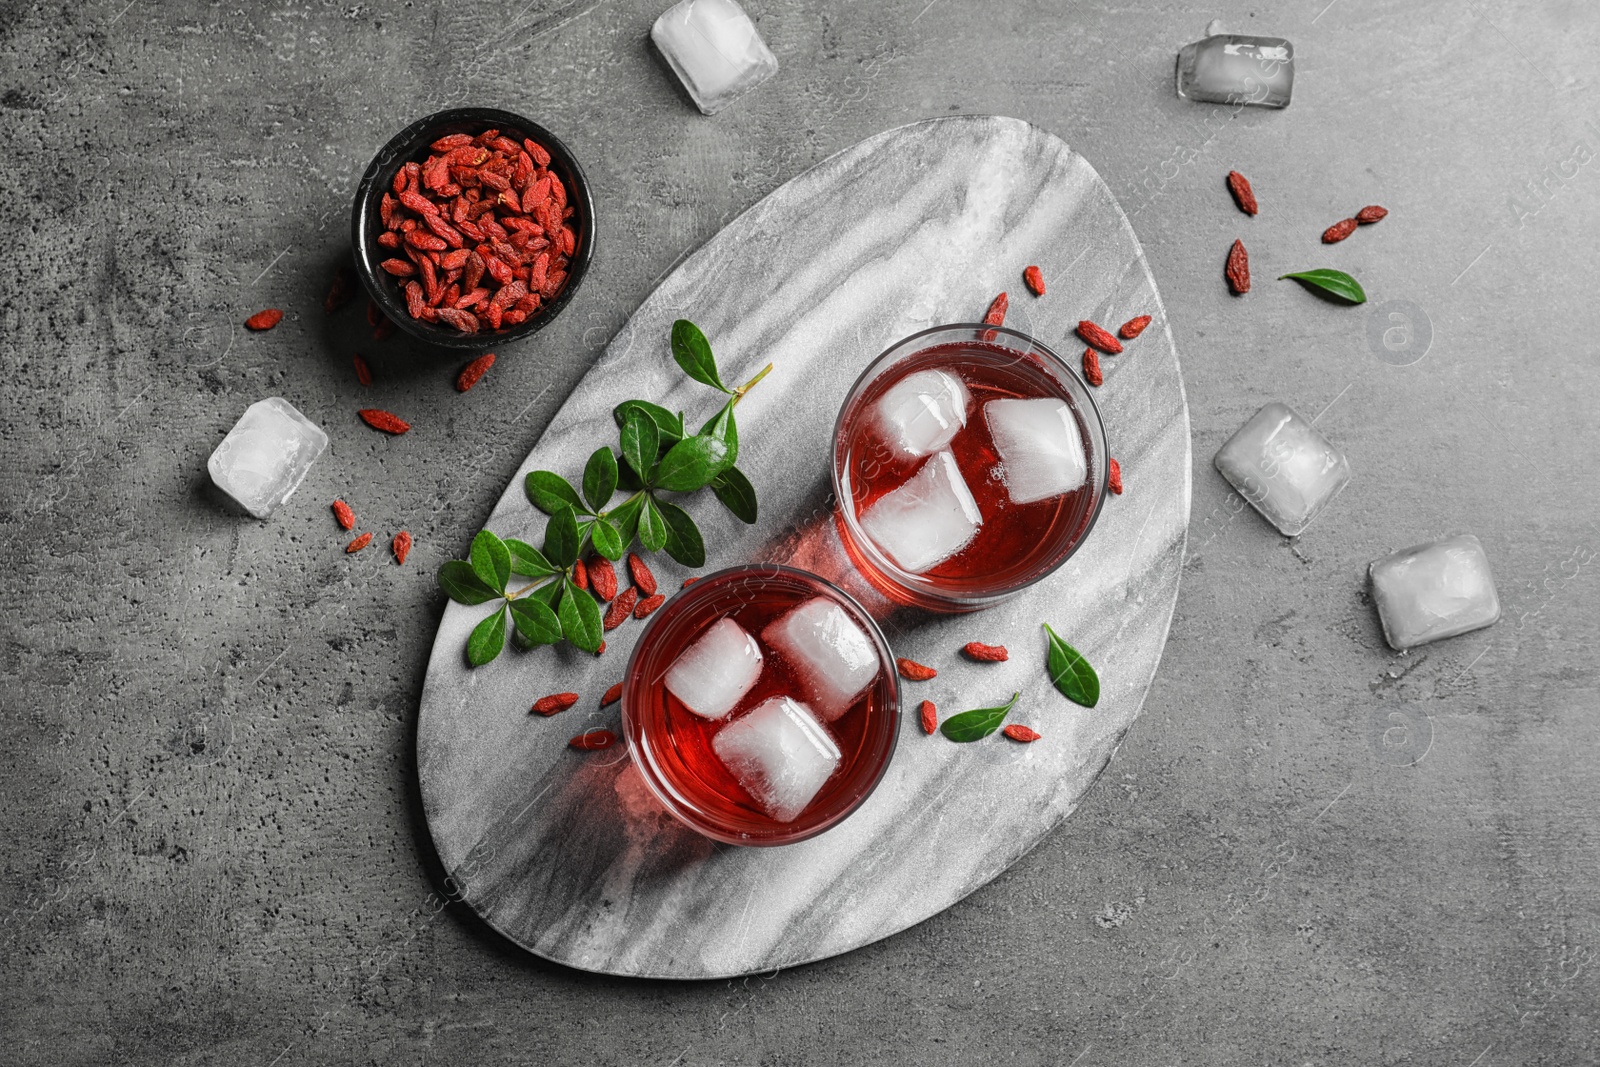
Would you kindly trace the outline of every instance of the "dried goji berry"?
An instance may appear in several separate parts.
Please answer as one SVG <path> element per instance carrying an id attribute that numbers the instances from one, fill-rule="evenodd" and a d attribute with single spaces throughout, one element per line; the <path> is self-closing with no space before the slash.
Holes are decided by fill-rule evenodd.
<path id="1" fill-rule="evenodd" d="M 246 327 L 253 331 L 264 331 L 272 329 L 283 319 L 284 313 L 281 309 L 268 308 L 251 315 L 245 322 Z"/>
<path id="2" fill-rule="evenodd" d="M 1356 221 L 1360 224 L 1371 224 L 1379 221 L 1386 217 L 1388 213 L 1386 209 L 1377 205 L 1369 205 L 1358 212 L 1355 217 Z"/>
<path id="3" fill-rule="evenodd" d="M 602 640 L 594 653 L 597 657 L 606 651 L 607 645 L 606 641 Z"/>
<path id="4" fill-rule="evenodd" d="M 897 668 L 902 677 L 912 681 L 923 681 L 931 679 L 937 675 L 937 670 L 904 657 L 896 658 Z"/>
<path id="5" fill-rule="evenodd" d="M 459 374 L 456 383 L 456 389 L 460 392 L 466 392 L 472 388 L 494 364 L 496 357 L 494 353 L 485 353 L 470 362 Z"/>
<path id="6" fill-rule="evenodd" d="M 358 353 L 353 355 L 353 364 L 358 383 L 364 386 L 371 386 L 373 379 L 370 368 L 363 356 Z"/>
<path id="7" fill-rule="evenodd" d="M 989 306 L 982 321 L 985 325 L 1003 326 L 1008 307 L 1008 296 L 1007 292 L 1002 292 L 995 297 Z"/>
<path id="8" fill-rule="evenodd" d="M 592 751 L 606 749 L 617 743 L 618 738 L 612 731 L 605 729 L 598 729 L 589 731 L 569 739 L 569 745 L 576 750 Z"/>
<path id="9" fill-rule="evenodd" d="M 340 266 L 336 270 L 328 291 L 324 299 L 324 313 L 333 313 L 346 304 L 353 298 L 355 290 L 353 275 L 347 266 Z"/>
<path id="10" fill-rule="evenodd" d="M 963 652 L 971 659 L 981 662 L 1002 662 L 1008 660 L 1008 651 L 1003 645 L 989 645 L 974 641 L 963 646 Z"/>
<path id="11" fill-rule="evenodd" d="M 602 556 L 591 556 L 588 564 L 587 571 L 591 589 L 603 601 L 611 601 L 617 594 L 618 582 L 612 561 Z"/>
<path id="12" fill-rule="evenodd" d="M 353 510 L 348 504 L 341 499 L 336 499 L 331 506 L 336 519 L 341 528 L 348 531 L 354 527 L 355 517 Z"/>
<path id="13" fill-rule="evenodd" d="M 1152 317 L 1148 315 L 1141 315 L 1130 320 L 1121 326 L 1118 333 L 1121 338 L 1127 340 L 1136 339 L 1149 325 L 1152 321 Z"/>
<path id="14" fill-rule="evenodd" d="M 1248 293 L 1250 289 L 1250 279 L 1248 253 L 1240 240 L 1235 240 L 1230 248 L 1225 267 L 1225 276 L 1232 292 L 1236 295 Z"/>
<path id="15" fill-rule="evenodd" d="M 635 553 L 629 553 L 627 562 L 633 582 L 646 597 L 655 595 L 657 591 L 657 581 L 647 564 Z"/>
<path id="16" fill-rule="evenodd" d="M 414 278 L 418 269 L 407 259 L 391 258 L 380 261 L 380 268 L 391 275 L 400 278 Z"/>
<path id="17" fill-rule="evenodd" d="M 639 601 L 633 611 L 634 618 L 643 619 L 647 617 L 660 607 L 666 598 L 664 594 L 654 594 Z"/>
<path id="18" fill-rule="evenodd" d="M 1083 355 L 1082 362 L 1085 381 L 1091 386 L 1098 387 L 1103 385 L 1103 373 L 1099 361 L 1098 353 L 1092 348 L 1086 348 Z"/>
<path id="19" fill-rule="evenodd" d="M 357 414 L 372 428 L 391 434 L 397 435 L 405 433 L 411 428 L 409 424 L 392 413 L 381 409 L 360 409 Z"/>
<path id="20" fill-rule="evenodd" d="M 589 579 L 586 565 L 582 559 L 575 561 L 572 567 L 571 581 L 578 589 L 587 591 L 589 587 Z"/>
<path id="21" fill-rule="evenodd" d="M 937 709 L 935 703 L 929 700 L 923 700 L 919 706 L 920 724 L 925 734 L 932 735 L 937 731 L 938 727 Z"/>
<path id="22" fill-rule="evenodd" d="M 580 698 L 576 692 L 562 692 L 544 696 L 535 701 L 531 707 L 531 711 L 545 716 L 549 716 L 572 707 Z"/>
<path id="23" fill-rule="evenodd" d="M 1123 350 L 1123 346 L 1113 335 L 1097 324 L 1089 320 L 1081 320 L 1078 325 L 1076 331 L 1082 340 L 1092 347 L 1111 355 L 1120 354 Z"/>
<path id="24" fill-rule="evenodd" d="M 392 541 L 392 548 L 397 564 L 404 565 L 413 543 L 411 535 L 406 530 L 400 530 L 394 537 Z"/>
<path id="25" fill-rule="evenodd" d="M 1020 724 L 1008 724 L 1002 731 L 1005 736 L 1015 741 L 1023 743 L 1030 743 L 1041 738 L 1041 734 L 1027 726 Z"/>
<path id="26" fill-rule="evenodd" d="M 1340 242 L 1352 234 L 1358 226 L 1358 221 L 1354 218 L 1348 218 L 1335 223 L 1323 232 L 1321 240 L 1325 244 L 1331 244 Z"/>
<path id="27" fill-rule="evenodd" d="M 1230 171 L 1227 176 L 1227 185 L 1240 210 L 1248 215 L 1254 216 L 1258 214 L 1258 204 L 1250 182 L 1243 175 L 1236 171 Z"/>
<path id="28" fill-rule="evenodd" d="M 692 585 L 701 579 L 697 576 L 685 578 L 680 588 L 685 589 Z"/>
<path id="29" fill-rule="evenodd" d="M 619 700 L 623 689 L 623 683 L 619 681 L 610 686 L 603 695 L 600 702 L 600 706 L 605 707 Z"/>
<path id="30" fill-rule="evenodd" d="M 370 531 L 360 535 L 347 544 L 345 549 L 346 555 L 360 551 L 369 545 L 373 539 L 373 535 Z"/>
<path id="31" fill-rule="evenodd" d="M 454 328 L 463 333 L 476 333 L 479 328 L 479 320 L 475 315 L 469 312 L 448 307 L 437 309 L 437 317 L 439 321 Z"/>
<path id="32" fill-rule="evenodd" d="M 632 586 L 619 593 L 613 600 L 603 619 L 603 628 L 607 631 L 614 630 L 625 622 L 631 613 L 637 602 L 638 596 L 638 590 Z"/>
<path id="33" fill-rule="evenodd" d="M 1031 292 L 1037 296 L 1043 296 L 1047 290 L 1040 268 L 1034 264 L 1026 267 L 1023 275 L 1025 283 Z"/>
<path id="34" fill-rule="evenodd" d="M 1108 488 L 1113 494 L 1120 495 L 1123 491 L 1123 484 L 1120 465 L 1116 458 L 1109 458 L 1108 463 Z"/>

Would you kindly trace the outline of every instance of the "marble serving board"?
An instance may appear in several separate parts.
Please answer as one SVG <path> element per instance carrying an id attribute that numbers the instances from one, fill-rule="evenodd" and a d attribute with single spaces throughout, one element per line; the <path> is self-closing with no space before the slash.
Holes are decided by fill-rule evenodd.
<path id="1" fill-rule="evenodd" d="M 706 331 L 727 381 L 743 381 L 770 360 L 775 370 L 740 404 L 741 462 L 760 494 L 760 523 L 744 527 L 706 493 L 688 505 L 707 536 L 709 570 L 748 561 L 788 562 L 837 580 L 875 613 L 897 653 L 940 667 L 936 681 L 903 684 L 901 740 L 885 778 L 867 802 L 840 826 L 803 843 L 767 849 L 720 845 L 679 826 L 651 797 L 623 748 L 580 754 L 565 741 L 588 728 L 618 728 L 618 707 L 599 708 L 599 695 L 621 676 L 642 623 L 615 630 L 599 658 L 567 648 L 508 653 L 478 670 L 464 663 L 466 636 L 487 609 L 449 605 L 438 630 L 422 698 L 418 736 L 419 779 L 428 822 L 452 888 L 494 928 L 535 954 L 587 971 L 696 980 L 760 972 L 839 954 L 906 928 L 957 902 L 1014 863 L 1078 805 L 1137 716 L 1163 649 L 1178 589 L 1190 503 L 1190 431 L 1178 358 L 1155 283 L 1129 222 L 1093 167 L 1054 135 L 1017 119 L 962 116 L 915 123 L 868 138 L 788 182 L 739 217 L 680 265 L 645 301 L 554 418 L 487 521 L 490 530 L 540 543 L 545 519 L 524 498 L 524 473 L 549 468 L 577 481 L 589 452 L 616 435 L 612 406 L 635 395 L 685 410 L 696 423 L 714 410 L 716 395 L 683 377 L 668 353 L 672 320 L 689 317 Z M 840 402 L 863 367 L 898 338 L 936 323 L 979 320 L 997 291 L 1011 292 L 1011 319 L 1075 363 L 1083 348 L 1071 331 L 1083 317 L 1113 326 L 1142 313 L 1155 322 L 1121 357 L 1104 359 L 1105 385 L 1096 394 L 1127 491 L 1109 499 L 1089 540 L 1063 569 L 1010 602 L 975 615 L 942 617 L 890 607 L 850 572 L 830 519 L 830 433 Z M 1012 720 L 1034 725 L 1044 739 L 1026 746 L 999 737 L 964 745 L 920 733 L 915 707 L 929 697 L 946 713 L 1002 702 L 1015 688 L 1023 694 Z M 1048 621 L 1099 669 L 1103 697 L 1092 711 L 1067 702 L 1048 683 L 1041 621 Z M 528 714 L 536 696 L 567 689 L 584 694 L 576 708 L 549 719 Z M 1010 646 L 1009 663 L 969 664 L 956 651 L 973 638 Z M 1024 265 L 1041 266 L 1049 293 L 1035 299 L 1020 282 Z M 663 588 L 675 591 L 687 573 L 658 554 Z"/>

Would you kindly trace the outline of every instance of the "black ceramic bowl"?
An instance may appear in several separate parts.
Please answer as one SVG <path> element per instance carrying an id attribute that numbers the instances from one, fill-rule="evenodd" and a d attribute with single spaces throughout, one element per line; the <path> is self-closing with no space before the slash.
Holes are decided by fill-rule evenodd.
<path id="1" fill-rule="evenodd" d="M 458 108 L 438 112 L 412 123 L 388 142 L 373 159 L 357 188 L 352 217 L 352 244 L 359 274 L 368 293 L 396 325 L 427 343 L 457 350 L 485 350 L 529 335 L 551 322 L 572 299 L 584 278 L 593 255 L 595 236 L 594 208 L 586 178 L 568 147 L 547 129 L 517 114 L 490 108 Z M 564 289 L 529 319 L 514 327 L 463 334 L 452 327 L 414 319 L 409 313 L 399 284 L 378 265 L 392 254 L 375 240 L 383 229 L 379 211 L 383 193 L 390 190 L 395 173 L 408 161 L 424 161 L 434 140 L 452 133 L 477 134 L 493 126 L 515 139 L 530 138 L 546 148 L 552 159 L 549 167 L 566 187 L 569 204 L 576 208 L 571 222 L 577 238 Z"/>

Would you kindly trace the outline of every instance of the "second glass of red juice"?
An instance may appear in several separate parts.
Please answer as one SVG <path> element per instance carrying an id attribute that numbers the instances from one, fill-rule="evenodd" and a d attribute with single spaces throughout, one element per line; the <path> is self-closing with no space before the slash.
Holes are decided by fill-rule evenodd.
<path id="1" fill-rule="evenodd" d="M 872 363 L 853 386 L 835 425 L 833 472 L 836 523 L 846 551 L 863 577 L 893 602 L 944 612 L 977 610 L 1003 600 L 1060 568 L 1089 534 L 1104 500 L 1108 470 L 1106 437 L 1098 410 L 1083 381 L 1051 349 L 1026 334 L 999 327 L 963 324 L 934 327 L 901 340 Z"/>

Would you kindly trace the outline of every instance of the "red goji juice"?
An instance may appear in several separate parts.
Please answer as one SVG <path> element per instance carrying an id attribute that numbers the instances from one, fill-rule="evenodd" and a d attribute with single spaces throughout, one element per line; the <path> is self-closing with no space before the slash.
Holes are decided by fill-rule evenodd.
<path id="1" fill-rule="evenodd" d="M 705 577 L 673 597 L 651 619 L 632 656 L 623 685 L 623 723 L 634 761 L 645 781 L 672 814 L 701 833 L 733 844 L 780 845 L 815 835 L 840 821 L 866 798 L 888 764 L 898 731 L 897 688 L 889 649 L 869 616 L 848 596 L 812 574 L 776 566 L 748 566 Z M 879 654 L 878 674 L 843 714 L 823 725 L 842 757 L 824 784 L 794 820 L 773 819 L 730 771 L 713 747 L 714 737 L 770 698 L 788 695 L 805 703 L 806 683 L 798 668 L 762 639 L 767 626 L 816 596 L 831 599 L 867 635 Z M 710 720 L 690 710 L 665 686 L 666 675 L 681 655 L 722 619 L 731 619 L 756 641 L 763 655 L 759 676 L 727 716 Z"/>
<path id="2" fill-rule="evenodd" d="M 1103 431 L 1088 392 L 1054 355 L 1023 334 L 946 326 L 906 340 L 896 347 L 914 349 L 902 357 L 893 348 L 858 382 L 839 419 L 835 449 L 835 476 L 840 536 L 855 565 L 876 588 L 895 601 L 938 610 L 969 610 L 994 602 L 1045 575 L 1064 562 L 1091 529 L 1103 496 L 1106 473 Z M 858 522 L 873 504 L 911 479 L 930 456 L 910 456 L 889 445 L 877 409 L 885 394 L 910 375 L 932 369 L 958 377 L 969 394 L 965 423 L 945 445 L 977 506 L 982 523 L 964 548 L 915 574 L 900 569 L 873 542 Z M 1065 403 L 1080 434 L 1088 472 L 1081 485 L 1065 493 L 1026 503 L 1013 501 L 984 407 L 994 400 L 1053 398 Z"/>

